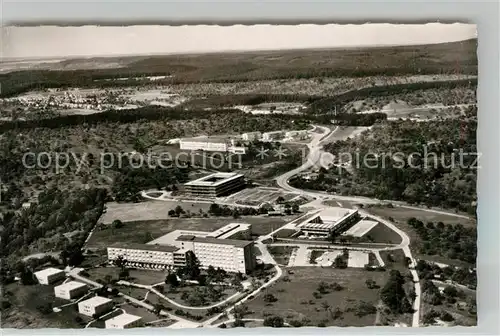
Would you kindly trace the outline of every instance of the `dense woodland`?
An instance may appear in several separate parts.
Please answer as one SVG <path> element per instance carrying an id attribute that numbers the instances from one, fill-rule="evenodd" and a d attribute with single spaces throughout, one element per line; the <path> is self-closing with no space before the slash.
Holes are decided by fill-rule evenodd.
<path id="1" fill-rule="evenodd" d="M 48 188 L 39 194 L 37 202 L 26 208 L 21 209 L 15 212 L 4 212 L 0 218 L 0 227 L 2 227 L 0 252 L 2 260 L 2 277 L 8 276 L 19 257 L 38 252 L 65 251 L 64 255 L 69 259 L 73 258 L 74 252 L 78 252 L 88 234 L 96 224 L 103 211 L 105 202 L 108 198 L 106 191 L 102 189 L 91 188 L 84 190 L 61 190 L 54 188 Z"/>
<path id="2" fill-rule="evenodd" d="M 477 232 L 476 228 L 466 228 L 461 225 L 445 225 L 441 222 L 435 223 L 431 222 L 425 223 L 415 218 L 408 220 L 408 224 L 414 228 L 422 241 L 420 249 L 420 254 L 443 256 L 450 259 L 457 259 L 475 265 L 477 256 Z"/>

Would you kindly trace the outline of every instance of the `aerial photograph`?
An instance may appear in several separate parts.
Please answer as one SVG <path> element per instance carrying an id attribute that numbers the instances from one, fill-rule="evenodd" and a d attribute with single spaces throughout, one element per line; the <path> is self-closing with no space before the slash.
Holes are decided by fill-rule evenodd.
<path id="1" fill-rule="evenodd" d="M 355 24 L 59 26 L 3 26 L 0 71 L 0 328 L 5 329 L 67 328 L 72 329 L 184 328 L 415 327 L 477 326 L 476 274 L 477 242 L 477 179 L 479 155 L 476 143 L 478 66 L 476 25 L 463 23 L 389 24 Z"/>

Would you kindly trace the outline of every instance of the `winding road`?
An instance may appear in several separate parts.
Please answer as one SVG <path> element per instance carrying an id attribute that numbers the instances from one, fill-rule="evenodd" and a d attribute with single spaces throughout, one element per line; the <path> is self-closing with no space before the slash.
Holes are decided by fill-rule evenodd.
<path id="1" fill-rule="evenodd" d="M 326 127 L 320 126 L 315 126 L 315 129 L 321 129 L 323 133 L 314 133 L 312 141 L 308 144 L 309 154 L 305 163 L 299 167 L 283 174 L 275 179 L 278 186 L 287 191 L 300 193 L 322 200 L 335 200 L 364 203 L 379 203 L 379 200 L 362 197 L 350 197 L 331 195 L 325 193 L 310 191 L 303 191 L 294 187 L 289 184 L 289 180 L 294 176 L 312 167 L 322 163 L 322 141 L 336 132 L 340 128 L 336 127 L 333 131 Z M 398 228 L 392 223 L 386 220 L 374 216 L 370 213 L 370 217 L 374 218 L 387 226 L 400 235 L 402 240 L 400 244 L 395 247 L 382 248 L 372 250 L 387 250 L 402 249 L 406 257 L 411 260 L 409 267 L 414 282 L 416 297 L 413 303 L 413 308 L 414 312 L 412 322 L 412 327 L 419 327 L 420 313 L 421 289 L 418 274 L 415 269 L 416 262 L 412 255 L 409 247 L 410 243 L 410 238 L 406 233 Z M 360 215 L 369 215 L 360 210 Z"/>

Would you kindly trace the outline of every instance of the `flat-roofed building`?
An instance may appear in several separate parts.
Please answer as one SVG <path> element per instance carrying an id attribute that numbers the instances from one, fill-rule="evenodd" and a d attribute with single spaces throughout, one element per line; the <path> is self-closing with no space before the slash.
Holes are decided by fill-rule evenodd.
<path id="1" fill-rule="evenodd" d="M 348 228 L 352 224 L 359 220 L 359 215 L 358 210 L 347 209 L 336 207 L 330 207 L 319 212 L 313 215 L 303 222 L 296 226 L 307 235 L 328 236 L 332 232 L 339 232 Z"/>
<path id="2" fill-rule="evenodd" d="M 211 198 L 231 194 L 243 188 L 245 184 L 244 175 L 235 173 L 224 173 L 218 172 L 184 184 L 185 190 L 189 195 L 196 197 L 207 197 Z"/>
<path id="3" fill-rule="evenodd" d="M 351 227 L 346 231 L 342 234 L 345 235 L 349 235 L 355 237 L 361 237 L 365 235 L 376 226 L 379 224 L 377 221 L 363 219 L 358 222 Z"/>
<path id="4" fill-rule="evenodd" d="M 143 325 L 142 317 L 130 314 L 124 313 L 109 319 L 105 320 L 105 328 L 108 329 L 126 329 L 130 328 L 139 327 Z"/>
<path id="5" fill-rule="evenodd" d="M 180 236 L 177 240 L 180 241 L 183 249 L 193 251 L 203 268 L 211 266 L 223 269 L 229 272 L 236 272 L 247 273 L 255 268 L 256 261 L 253 249 L 253 242 L 251 241 L 228 239 L 219 239 L 211 237 Z"/>
<path id="6" fill-rule="evenodd" d="M 113 300 L 100 296 L 96 296 L 89 299 L 82 301 L 78 303 L 78 311 L 82 314 L 91 317 L 95 315 L 99 316 L 108 312 L 113 308 Z"/>
<path id="7" fill-rule="evenodd" d="M 230 223 L 219 229 L 208 234 L 206 237 L 210 237 L 220 239 L 230 239 L 232 236 L 237 235 L 244 239 L 249 239 L 251 236 L 251 224 L 239 223 Z"/>
<path id="8" fill-rule="evenodd" d="M 185 150 L 194 150 L 192 151 L 199 150 L 208 151 L 227 152 L 229 145 L 228 141 L 224 139 L 207 137 L 201 137 L 197 138 L 190 138 L 180 139 L 179 143 L 180 145 L 180 149 Z"/>
<path id="9" fill-rule="evenodd" d="M 285 137 L 289 138 L 300 137 L 304 137 L 308 135 L 308 130 L 295 130 L 293 131 L 289 131 L 285 132 Z"/>
<path id="10" fill-rule="evenodd" d="M 242 140 L 247 141 L 252 141 L 257 140 L 261 138 L 262 134 L 262 133 L 257 131 L 255 132 L 251 132 L 243 133 L 241 136 Z"/>
<path id="11" fill-rule="evenodd" d="M 88 286 L 84 283 L 76 281 L 71 281 L 66 283 L 65 283 L 58 286 L 54 287 L 54 293 L 56 297 L 64 299 L 69 300 L 80 297 L 88 291 Z"/>
<path id="12" fill-rule="evenodd" d="M 282 131 L 273 131 L 271 132 L 266 132 L 262 134 L 262 141 L 275 141 L 280 140 L 284 138 L 284 132 Z"/>
<path id="13" fill-rule="evenodd" d="M 51 267 L 34 273 L 35 276 L 40 284 L 47 285 L 51 284 L 65 278 L 65 272 L 62 270 L 55 268 Z"/>
<path id="14" fill-rule="evenodd" d="M 107 247 L 108 257 L 108 261 L 112 262 L 122 256 L 127 265 L 133 267 L 137 267 L 151 269 L 165 269 L 173 265 L 173 252 L 179 249 L 175 246 L 163 245 L 137 244 L 127 243 L 129 244 L 112 247 Z"/>

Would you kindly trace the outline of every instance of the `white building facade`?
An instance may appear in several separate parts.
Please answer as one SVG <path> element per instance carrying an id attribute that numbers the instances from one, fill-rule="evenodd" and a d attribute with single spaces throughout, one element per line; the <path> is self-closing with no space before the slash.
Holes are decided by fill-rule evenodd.
<path id="1" fill-rule="evenodd" d="M 130 314 L 125 313 L 120 315 L 119 315 L 110 319 L 105 320 L 105 328 L 108 329 L 126 329 L 130 328 L 139 327 L 143 325 L 142 317 Z"/>
<path id="2" fill-rule="evenodd" d="M 152 269 L 165 269 L 173 265 L 173 252 L 177 250 L 177 248 L 172 246 L 164 245 L 129 244 L 117 247 L 108 247 L 107 249 L 109 261 L 114 261 L 122 256 L 128 266 Z"/>
<path id="3" fill-rule="evenodd" d="M 95 315 L 101 315 L 106 313 L 113 309 L 113 301 L 110 299 L 98 296 L 96 296 L 86 300 L 82 301 L 78 303 L 78 311 L 82 314 L 91 317 Z"/>
<path id="4" fill-rule="evenodd" d="M 54 293 L 56 297 L 64 299 L 69 300 L 80 297 L 88 291 L 88 286 L 83 283 L 75 281 L 71 281 L 55 287 L 54 288 Z"/>
<path id="5" fill-rule="evenodd" d="M 261 138 L 262 134 L 262 133 L 257 131 L 255 132 L 251 132 L 243 133 L 241 136 L 242 140 L 247 141 L 252 141 L 257 140 Z"/>
<path id="6" fill-rule="evenodd" d="M 229 272 L 237 272 L 246 273 L 254 269 L 256 263 L 253 248 L 253 241 L 225 239 L 219 239 L 208 237 L 180 236 L 178 239 L 182 249 L 191 250 L 198 259 L 202 267 L 206 268 L 210 266 L 223 269 Z"/>
<path id="7" fill-rule="evenodd" d="M 35 276 L 40 284 L 44 285 L 48 285 L 65 278 L 65 272 L 62 270 L 55 268 L 51 267 L 34 273 Z"/>
<path id="8" fill-rule="evenodd" d="M 275 141 L 280 140 L 284 138 L 284 132 L 282 131 L 274 131 L 272 132 L 267 132 L 262 134 L 262 141 Z"/>

